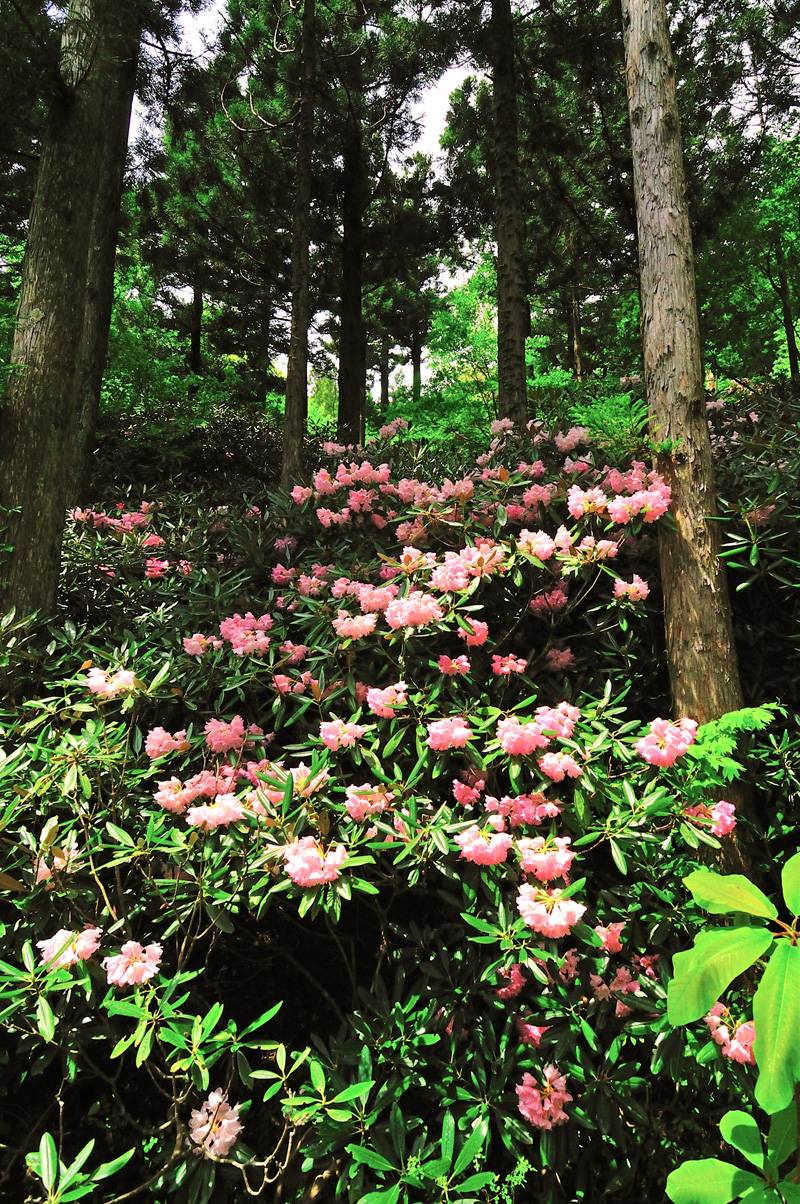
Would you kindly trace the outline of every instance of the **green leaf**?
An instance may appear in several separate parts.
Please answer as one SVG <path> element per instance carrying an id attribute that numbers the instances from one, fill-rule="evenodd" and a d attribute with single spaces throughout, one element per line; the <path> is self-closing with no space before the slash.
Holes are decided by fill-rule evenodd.
<path id="1" fill-rule="evenodd" d="M 324 1096 L 325 1092 L 325 1077 L 324 1072 L 320 1064 L 313 1060 L 309 1065 L 311 1081 L 314 1088 L 320 1095 Z"/>
<path id="2" fill-rule="evenodd" d="M 699 933 L 692 949 L 675 955 L 673 962 L 674 976 L 668 987 L 668 1020 L 674 1026 L 687 1024 L 704 1016 L 729 984 L 740 974 L 750 967 L 769 948 L 773 938 L 766 929 L 744 926 L 739 928 L 712 929 Z"/>
<path id="3" fill-rule="evenodd" d="M 52 1041 L 55 1029 L 55 1016 L 45 996 L 40 996 L 37 1003 L 37 1028 L 40 1033 L 47 1042 Z"/>
<path id="4" fill-rule="evenodd" d="M 726 1142 L 745 1156 L 749 1161 L 760 1169 L 764 1167 L 764 1156 L 761 1136 L 758 1124 L 752 1116 L 746 1113 L 734 1110 L 727 1113 L 722 1117 L 719 1126 L 721 1135 Z"/>
<path id="5" fill-rule="evenodd" d="M 398 1183 L 390 1188 L 380 1191 L 371 1192 L 360 1198 L 359 1204 L 397 1204 L 400 1195 L 401 1185 L 402 1184 Z"/>
<path id="6" fill-rule="evenodd" d="M 800 1204 L 800 1185 L 795 1184 L 789 1180 L 785 1179 L 779 1183 L 778 1187 L 785 1204 Z"/>
<path id="7" fill-rule="evenodd" d="M 376 1151 L 370 1148 L 352 1145 L 348 1145 L 346 1149 L 358 1163 L 363 1163 L 376 1170 L 383 1171 L 391 1171 L 397 1169 L 391 1162 Z"/>
<path id="8" fill-rule="evenodd" d="M 48 1192 L 52 1191 L 58 1175 L 58 1158 L 54 1138 L 49 1132 L 45 1132 L 41 1138 L 39 1150 L 40 1160 L 39 1174 Z"/>
<path id="9" fill-rule="evenodd" d="M 800 852 L 798 852 L 784 864 L 781 874 L 783 893 L 787 906 L 793 916 L 800 915 Z"/>
<path id="10" fill-rule="evenodd" d="M 375 1084 L 374 1080 L 352 1084 L 335 1096 L 331 1103 L 336 1104 L 343 1103 L 353 1099 L 360 1098 L 367 1095 Z"/>
<path id="11" fill-rule="evenodd" d="M 455 1177 L 464 1171 L 474 1160 L 483 1147 L 485 1140 L 488 1124 L 487 1119 L 481 1119 L 473 1130 L 465 1144 L 459 1152 L 457 1156 L 453 1171 Z"/>
<path id="12" fill-rule="evenodd" d="M 768 1113 L 773 1114 L 788 1106 L 792 1099 L 795 1085 L 800 1079 L 800 949 L 786 940 L 780 940 L 767 965 L 753 1000 L 753 1012 L 757 1037 L 753 1047 L 759 1071 L 755 1092 L 756 1100 Z"/>
<path id="13" fill-rule="evenodd" d="M 757 1187 L 763 1185 L 763 1180 L 752 1173 L 716 1159 L 702 1159 L 685 1162 L 668 1176 L 666 1187 L 666 1193 L 673 1204 L 728 1204 L 750 1187 Z"/>
<path id="14" fill-rule="evenodd" d="M 796 1150 L 798 1144 L 797 1111 L 796 1103 L 794 1098 L 787 1107 L 772 1116 L 767 1143 L 767 1155 L 777 1168 Z"/>
<path id="15" fill-rule="evenodd" d="M 777 915 L 777 909 L 758 887 L 743 875 L 721 875 L 706 869 L 700 869 L 686 876 L 683 880 L 699 906 L 713 914 L 724 914 L 738 912 L 773 920 Z"/>
<path id="16" fill-rule="evenodd" d="M 107 822 L 106 827 L 113 840 L 117 843 L 133 848 L 134 842 L 127 832 L 111 822 Z"/>
<path id="17" fill-rule="evenodd" d="M 59 1186 L 62 1193 L 72 1184 L 77 1177 L 81 1169 L 91 1154 L 95 1144 L 95 1140 L 91 1139 L 83 1148 L 62 1175 Z"/>

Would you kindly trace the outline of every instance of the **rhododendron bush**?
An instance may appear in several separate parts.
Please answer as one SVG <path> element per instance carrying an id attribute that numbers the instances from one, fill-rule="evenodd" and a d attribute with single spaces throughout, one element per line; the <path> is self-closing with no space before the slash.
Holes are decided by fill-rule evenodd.
<path id="1" fill-rule="evenodd" d="M 669 489 L 644 463 L 602 468 L 581 430 L 550 434 L 536 423 L 519 440 L 500 425 L 488 450 L 458 479 L 422 480 L 391 441 L 337 455 L 294 491 L 198 515 L 155 502 L 72 513 L 67 588 L 78 589 L 99 625 L 53 627 L 48 654 L 4 711 L 0 768 L 4 850 L 0 1008 L 7 1032 L 1 1076 L 26 1124 L 2 1138 L 11 1154 L 5 1182 L 18 1185 L 26 1164 L 43 1179 L 63 1104 L 58 1156 L 65 1167 L 93 1135 L 114 1160 L 98 1168 L 91 1197 L 222 1202 L 264 1192 L 299 1201 L 307 1191 L 365 1204 L 507 1198 L 553 1200 L 662 1199 L 666 1174 L 686 1147 L 705 1154 L 719 1141 L 698 1118 L 687 1140 L 686 1115 L 713 1100 L 720 1113 L 753 1089 L 753 1022 L 746 990 L 711 999 L 688 1021 L 666 1015 L 672 954 L 688 946 L 705 919 L 681 883 L 708 856 L 730 851 L 741 818 L 725 795 L 742 770 L 735 742 L 770 723 L 771 709 L 761 705 L 699 728 L 690 715 L 670 721 L 652 709 L 660 674 L 641 654 L 657 591 L 651 533 L 669 506 Z"/>

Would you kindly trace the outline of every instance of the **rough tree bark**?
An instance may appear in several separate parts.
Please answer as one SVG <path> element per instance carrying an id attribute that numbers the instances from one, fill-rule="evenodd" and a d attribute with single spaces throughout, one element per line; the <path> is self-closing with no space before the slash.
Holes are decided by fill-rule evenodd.
<path id="1" fill-rule="evenodd" d="M 311 318 L 309 253 L 310 235 L 315 66 L 316 53 L 315 0 L 304 0 L 301 43 L 301 75 L 300 100 L 297 121 L 297 140 L 295 170 L 295 188 L 292 211 L 292 244 L 291 319 L 283 439 L 281 485 L 288 489 L 303 473 L 303 438 L 306 426 L 308 399 L 308 334 Z"/>
<path id="2" fill-rule="evenodd" d="M 65 512 L 75 490 L 92 437 L 110 318 L 119 203 L 133 82 L 140 38 L 139 5 L 113 6 L 97 0 L 72 0 L 68 8 L 62 37 L 59 80 L 46 127 L 29 226 L 10 373 L 4 406 L 0 410 L 0 505 L 8 512 L 0 517 L 13 550 L 0 571 L 0 608 L 53 611 L 56 603 Z"/>
<path id="3" fill-rule="evenodd" d="M 659 534 L 668 660 L 675 713 L 704 722 L 743 705 L 724 565 L 720 559 L 714 475 L 705 409 L 693 257 L 674 75 L 664 0 L 621 0 L 638 232 L 645 381 L 653 436 L 661 448 L 656 465 L 672 489 L 672 524 L 663 522 Z"/>
<path id="4" fill-rule="evenodd" d="M 363 443 L 365 435 L 366 378 L 366 354 L 367 344 L 362 305 L 363 271 L 363 238 L 364 216 L 367 200 L 362 132 L 358 112 L 351 111 L 347 125 L 343 155 L 343 178 L 340 313 L 337 438 L 342 444 Z"/>
<path id="5" fill-rule="evenodd" d="M 528 313 L 523 253 L 524 229 L 519 181 L 519 160 L 513 20 L 510 0 L 492 0 L 490 24 L 495 171 L 495 231 L 497 247 L 498 364 L 498 408 L 500 417 L 508 417 L 522 427 L 528 419 L 525 349 Z"/>

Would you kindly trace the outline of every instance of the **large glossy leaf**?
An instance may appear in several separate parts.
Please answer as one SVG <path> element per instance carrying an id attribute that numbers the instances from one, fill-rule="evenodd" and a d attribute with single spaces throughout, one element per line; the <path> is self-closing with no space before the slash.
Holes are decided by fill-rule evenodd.
<path id="1" fill-rule="evenodd" d="M 691 950 L 676 955 L 673 960 L 673 978 L 668 987 L 668 1020 L 673 1025 L 687 1024 L 704 1016 L 718 999 L 727 986 L 763 954 L 772 942 L 772 935 L 763 928 L 746 927 L 714 929 L 699 933 Z"/>
<path id="2" fill-rule="evenodd" d="M 792 1100 L 795 1085 L 800 1079 L 800 948 L 791 944 L 787 938 L 778 941 L 766 968 L 753 1001 L 756 1036 L 753 1048 L 759 1070 L 755 1093 L 758 1104 L 771 1114 L 787 1107 Z"/>
<path id="3" fill-rule="evenodd" d="M 703 1159 L 685 1162 L 668 1176 L 666 1187 L 666 1193 L 673 1204 L 728 1204 L 746 1190 L 763 1184 L 763 1179 L 750 1172 L 716 1159 Z"/>
<path id="4" fill-rule="evenodd" d="M 798 852 L 784 864 L 781 875 L 783 894 L 789 911 L 795 916 L 800 915 L 800 852 Z"/>
<path id="5" fill-rule="evenodd" d="M 693 872 L 684 878 L 684 882 L 700 907 L 714 914 L 725 914 L 737 912 L 763 918 L 771 919 L 777 917 L 777 911 L 774 905 L 760 889 L 743 875 L 720 875 L 705 868 Z"/>
<path id="6" fill-rule="evenodd" d="M 778 1168 L 797 1149 L 798 1141 L 797 1108 L 794 1098 L 788 1106 L 773 1116 L 770 1126 L 767 1144 L 767 1152 L 769 1157 Z"/>
<path id="7" fill-rule="evenodd" d="M 730 1111 L 722 1117 L 719 1126 L 721 1135 L 726 1142 L 745 1156 L 749 1161 L 760 1169 L 764 1167 L 764 1156 L 761 1135 L 757 1122 L 750 1114 L 739 1111 Z"/>

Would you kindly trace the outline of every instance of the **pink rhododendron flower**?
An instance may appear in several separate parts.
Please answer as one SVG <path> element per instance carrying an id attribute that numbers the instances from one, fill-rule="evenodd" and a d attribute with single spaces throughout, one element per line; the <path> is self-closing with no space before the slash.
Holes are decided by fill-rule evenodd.
<path id="1" fill-rule="evenodd" d="M 496 990 L 496 997 L 505 1001 L 512 999 L 518 996 L 524 987 L 525 983 L 525 978 L 519 963 L 515 963 L 508 969 L 502 968 L 498 968 L 498 975 L 507 980 L 507 985 L 501 987 Z"/>
<path id="2" fill-rule="evenodd" d="M 573 734 L 575 725 L 581 715 L 579 708 L 570 705 L 566 701 L 562 701 L 555 708 L 542 706 L 537 707 L 535 719 L 542 731 L 548 734 L 552 733 L 563 738 L 570 738 Z"/>
<path id="3" fill-rule="evenodd" d="M 562 671 L 570 667 L 575 663 L 575 659 L 574 655 L 569 647 L 560 648 L 549 648 L 545 656 L 545 661 L 548 669 L 555 672 Z"/>
<path id="4" fill-rule="evenodd" d="M 385 785 L 373 786 L 366 783 L 360 786 L 349 785 L 346 789 L 346 809 L 353 819 L 360 822 L 369 816 L 381 813 L 387 809 L 393 801 L 395 796 L 392 792 L 387 791 Z"/>
<path id="5" fill-rule="evenodd" d="M 545 1067 L 543 1074 L 543 1083 L 539 1085 L 530 1073 L 525 1073 L 521 1084 L 516 1087 L 518 1098 L 518 1108 L 523 1117 L 537 1128 L 549 1130 L 555 1125 L 567 1121 L 568 1117 L 564 1110 L 564 1104 L 571 1102 L 573 1098 L 566 1090 L 566 1079 L 556 1067 L 551 1064 Z"/>
<path id="6" fill-rule="evenodd" d="M 191 1138 L 203 1151 L 206 1156 L 217 1157 L 225 1157 L 236 1142 L 244 1127 L 239 1120 L 239 1106 L 230 1106 L 227 1102 L 227 1096 L 221 1088 L 211 1092 L 201 1108 L 192 1111 L 189 1123 L 189 1133 Z"/>
<path id="7" fill-rule="evenodd" d="M 145 753 L 152 759 L 157 759 L 177 750 L 186 751 L 189 747 L 186 737 L 186 731 L 182 730 L 172 735 L 162 727 L 156 727 L 148 733 L 145 743 Z"/>
<path id="8" fill-rule="evenodd" d="M 313 491 L 310 487 L 306 487 L 299 485 L 295 485 L 291 491 L 292 500 L 298 505 L 302 505 L 312 497 Z"/>
<path id="9" fill-rule="evenodd" d="M 51 890 L 56 884 L 52 881 L 53 875 L 70 874 L 76 872 L 80 867 L 80 851 L 74 847 L 66 847 L 60 850 L 51 846 L 48 851 L 50 858 L 50 864 L 42 857 L 38 858 L 35 868 L 35 884 L 39 885 L 43 882 L 47 883 L 46 889 Z"/>
<path id="10" fill-rule="evenodd" d="M 385 613 L 386 620 L 390 627 L 394 629 L 405 627 L 416 627 L 439 621 L 443 618 L 444 611 L 434 596 L 419 590 L 413 590 L 404 598 L 396 598 L 391 601 L 386 608 Z"/>
<path id="11" fill-rule="evenodd" d="M 348 855 L 345 846 L 341 844 L 325 852 L 317 840 L 311 835 L 286 845 L 281 854 L 285 860 L 287 873 L 293 882 L 304 887 L 314 887 L 325 883 L 334 881 L 340 877 L 340 870 Z"/>
<path id="12" fill-rule="evenodd" d="M 355 742 L 365 734 L 366 727 L 354 722 L 345 722 L 339 719 L 320 723 L 320 737 L 325 746 L 334 752 L 341 748 L 348 748 L 354 746 Z"/>
<path id="13" fill-rule="evenodd" d="M 462 805 L 469 805 L 477 801 L 480 797 L 480 791 L 477 789 L 458 779 L 453 779 L 453 794 L 456 801 Z"/>
<path id="14" fill-rule="evenodd" d="M 613 923 L 607 926 L 597 925 L 594 930 L 600 938 L 603 949 L 610 953 L 619 953 L 622 949 L 621 934 L 626 924 L 624 921 L 617 923 Z"/>
<path id="15" fill-rule="evenodd" d="M 350 616 L 346 610 L 338 610 L 337 618 L 333 620 L 333 627 L 337 634 L 344 638 L 359 639 L 372 633 L 377 625 L 377 614 L 373 613 Z"/>
<path id="16" fill-rule="evenodd" d="M 87 927 L 79 932 L 68 930 L 59 930 L 53 937 L 37 942 L 37 946 L 41 951 L 40 959 L 43 964 L 52 963 L 50 968 L 68 967 L 91 957 L 99 946 L 102 930 L 97 927 Z"/>
<path id="17" fill-rule="evenodd" d="M 554 781 L 561 781 L 567 776 L 574 778 L 582 777 L 583 771 L 571 755 L 560 752 L 547 753 L 537 762 L 543 773 Z"/>
<path id="18" fill-rule="evenodd" d="M 171 563 L 167 560 L 162 560 L 155 558 L 147 558 L 145 564 L 145 577 L 151 579 L 156 579 L 162 577 L 169 568 Z"/>
<path id="19" fill-rule="evenodd" d="M 453 659 L 445 655 L 440 655 L 438 662 L 439 668 L 443 674 L 450 676 L 464 675 L 468 673 L 471 667 L 468 659 L 465 655 L 461 655 Z"/>
<path id="20" fill-rule="evenodd" d="M 455 842 L 461 850 L 460 857 L 468 861 L 481 865 L 490 865 L 499 864 L 505 861 L 512 842 L 512 837 L 505 833 L 485 834 L 478 825 L 473 825 L 454 837 Z"/>
<path id="21" fill-rule="evenodd" d="M 527 665 L 527 661 L 511 654 L 507 656 L 492 655 L 492 671 L 494 675 L 501 676 L 525 672 Z"/>
<path id="22" fill-rule="evenodd" d="M 453 748 L 463 748 L 469 740 L 473 738 L 473 733 L 463 717 L 455 717 L 429 722 L 427 726 L 428 735 L 426 743 L 433 749 L 441 751 Z"/>
<path id="23" fill-rule="evenodd" d="M 501 747 L 508 755 L 526 756 L 538 749 L 546 747 L 549 741 L 548 737 L 544 735 L 538 723 L 532 721 L 523 725 L 516 716 L 511 716 L 501 720 L 498 724 L 496 735 Z"/>
<path id="24" fill-rule="evenodd" d="M 565 837 L 546 838 L 539 836 L 532 838 L 520 838 L 514 844 L 520 859 L 521 869 L 527 874 L 531 874 L 539 880 L 545 882 L 561 877 L 567 878 L 573 860 L 576 854 L 569 849 L 571 838 Z"/>
<path id="25" fill-rule="evenodd" d="M 129 941 L 122 945 L 120 954 L 103 959 L 103 968 L 107 971 L 107 983 L 120 986 L 139 985 L 155 976 L 160 965 L 162 954 L 162 946 L 155 942 L 145 947 L 135 941 Z"/>
<path id="26" fill-rule="evenodd" d="M 556 549 L 555 541 L 543 531 L 532 532 L 524 528 L 519 534 L 517 542 L 520 549 L 541 561 L 545 561 L 552 557 Z"/>
<path id="27" fill-rule="evenodd" d="M 575 902 L 572 898 L 561 900 L 562 891 L 557 888 L 548 891 L 526 884 L 521 886 L 517 901 L 518 909 L 524 921 L 533 930 L 547 937 L 557 938 L 566 935 L 574 925 L 578 923 L 586 910 L 585 906 Z"/>
<path id="28" fill-rule="evenodd" d="M 233 793 L 216 794 L 212 801 L 207 804 L 189 808 L 186 813 L 187 822 L 192 826 L 207 831 L 226 826 L 243 818 L 244 812 L 243 805 Z"/>
<path id="29" fill-rule="evenodd" d="M 142 548 L 145 549 L 154 548 L 164 546 L 166 541 L 161 537 L 154 533 L 151 533 L 146 536 L 142 542 Z"/>
<path id="30" fill-rule="evenodd" d="M 394 716 L 395 709 L 405 705 L 407 701 L 406 694 L 406 683 L 401 681 L 382 689 L 373 686 L 367 690 L 366 698 L 367 704 L 370 710 L 382 717 L 390 718 Z"/>
<path id="31" fill-rule="evenodd" d="M 206 742 L 211 751 L 219 754 L 223 754 L 229 751 L 240 751 L 244 744 L 245 734 L 244 722 L 241 716 L 237 715 L 228 723 L 212 718 L 205 724 Z"/>
<path id="32" fill-rule="evenodd" d="M 552 1026 L 537 1026 L 533 1024 L 527 1018 L 519 1017 L 516 1022 L 516 1026 L 520 1039 L 523 1044 L 530 1045 L 535 1048 L 539 1048 L 542 1037 Z"/>
<path id="33" fill-rule="evenodd" d="M 183 644 L 184 650 L 190 655 L 198 656 L 199 657 L 207 654 L 212 648 L 215 649 L 222 647 L 222 641 L 214 637 L 209 638 L 199 633 L 195 633 L 193 636 L 183 638 Z"/>
<path id="34" fill-rule="evenodd" d="M 671 766 L 688 748 L 695 740 L 698 722 L 683 717 L 676 724 L 664 719 L 655 719 L 650 725 L 649 733 L 634 743 L 634 747 L 646 762 L 664 767 Z"/>
<path id="35" fill-rule="evenodd" d="M 459 637 L 465 640 L 467 646 L 479 646 L 484 644 L 488 637 L 488 626 L 484 621 L 474 620 L 464 620 L 470 622 L 472 631 L 459 627 L 458 633 Z"/>
<path id="36" fill-rule="evenodd" d="M 755 1027 L 753 1021 L 735 1022 L 730 1012 L 721 1002 L 717 1002 L 704 1018 L 714 1040 L 721 1048 L 723 1056 L 742 1064 L 756 1064 L 752 1048 L 755 1037 Z"/>
<path id="37" fill-rule="evenodd" d="M 650 592 L 649 587 L 645 581 L 636 574 L 633 574 L 632 582 L 627 583 L 620 578 L 616 579 L 614 585 L 614 597 L 618 599 L 625 599 L 634 602 L 646 599 Z"/>
<path id="38" fill-rule="evenodd" d="M 723 836 L 728 834 L 736 828 L 735 806 L 725 800 L 721 800 L 712 807 L 707 804 L 698 804 L 687 808 L 684 813 L 687 817 L 704 819 L 709 822 L 711 833 L 715 836 Z"/>
<path id="39" fill-rule="evenodd" d="M 565 953 L 560 967 L 558 972 L 561 980 L 565 985 L 571 984 L 577 976 L 579 961 L 578 950 L 575 948 L 569 950 Z"/>
<path id="40" fill-rule="evenodd" d="M 95 667 L 89 670 L 87 674 L 87 687 L 93 693 L 103 698 L 110 699 L 127 690 L 134 689 L 135 672 L 127 670 L 120 670 L 111 676 L 106 670 Z"/>
<path id="41" fill-rule="evenodd" d="M 521 795 L 516 797 L 504 796 L 501 800 L 487 795 L 485 803 L 486 810 L 491 813 L 497 813 L 506 819 L 511 829 L 527 825 L 540 825 L 545 818 L 552 818 L 560 814 L 560 808 L 556 803 L 546 800 L 543 794 L 537 793 L 533 795 Z"/>
<path id="42" fill-rule="evenodd" d="M 542 617 L 563 610 L 568 602 L 567 594 L 562 586 L 556 586 L 553 590 L 536 596 L 531 600 L 529 607 L 534 614 Z"/>

